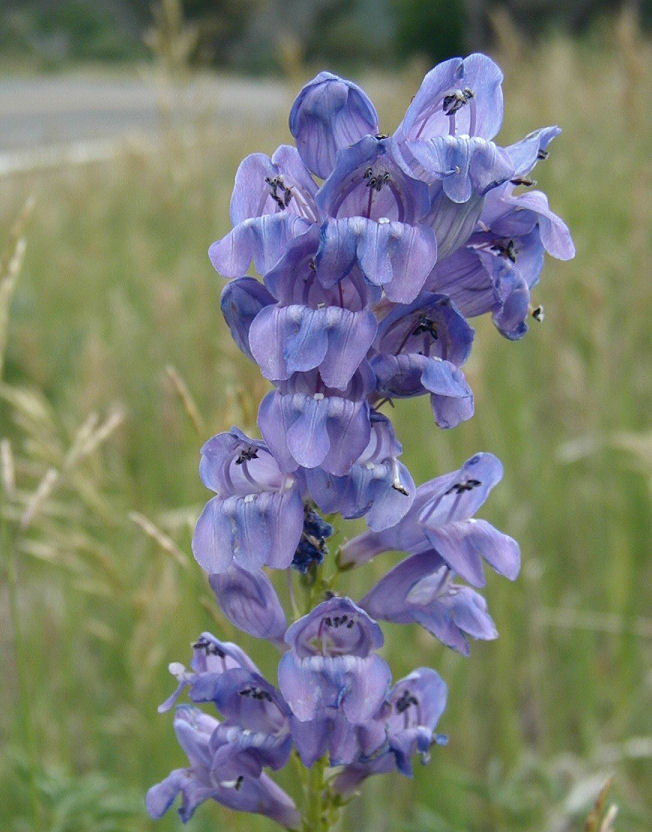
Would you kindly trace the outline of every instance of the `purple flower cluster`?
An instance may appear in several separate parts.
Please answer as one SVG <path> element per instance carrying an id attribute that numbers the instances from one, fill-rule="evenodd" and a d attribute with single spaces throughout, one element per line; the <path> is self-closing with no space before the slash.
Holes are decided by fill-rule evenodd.
<path id="1" fill-rule="evenodd" d="M 400 398 L 428 395 L 436 425 L 450 429 L 473 415 L 473 395 L 461 369 L 470 353 L 474 334 L 467 318 L 489 312 L 502 335 L 517 340 L 527 331 L 531 289 L 539 279 L 545 251 L 563 260 L 575 254 L 569 232 L 529 176 L 560 129 L 547 126 L 506 148 L 493 143 L 502 121 L 502 72 L 487 56 L 477 54 L 444 62 L 428 73 L 393 136 L 381 135 L 374 106 L 359 86 L 323 71 L 302 89 L 291 110 L 289 126 L 297 145 L 245 157 L 237 172 L 231 204 L 232 230 L 209 248 L 212 265 L 229 280 L 220 305 L 235 342 L 274 386 L 259 405 L 258 424 L 263 439 L 250 438 L 236 428 L 211 438 L 201 450 L 200 476 L 214 494 L 198 520 L 192 546 L 226 618 L 239 629 L 281 648 L 276 689 L 240 649 L 204 633 L 195 644 L 191 670 L 171 664 L 180 687 L 162 708 L 166 710 L 186 687 L 194 706 L 178 706 L 174 726 L 190 763 L 149 790 L 148 810 L 158 818 L 181 792 L 184 821 L 209 797 L 232 808 L 263 813 L 289 828 L 297 828 L 302 820 L 292 800 L 263 771 L 283 768 L 293 746 L 307 769 L 322 760 L 341 768 L 329 786 L 331 795 L 347 795 L 369 775 L 397 770 L 409 776 L 414 754 L 426 762 L 446 699 L 446 686 L 434 669 L 418 668 L 392 686 L 389 666 L 377 653 L 384 640 L 377 620 L 420 624 L 448 647 L 468 655 L 468 638 L 493 639 L 498 634 L 478 589 L 484 585 L 483 560 L 501 575 L 515 579 L 521 558 L 516 541 L 474 516 L 502 475 L 502 464 L 490 453 L 477 453 L 458 470 L 417 486 L 400 458 L 402 447 L 382 406 Z M 380 552 L 397 549 L 408 554 L 360 600 L 324 592 L 291 624 L 266 570 L 296 570 L 306 586 L 314 585 L 334 529 L 319 513 L 366 520 L 367 531 L 341 545 L 335 571 L 365 563 Z M 212 701 L 222 721 L 195 707 Z M 263 281 L 247 276 L 252 261 Z"/>

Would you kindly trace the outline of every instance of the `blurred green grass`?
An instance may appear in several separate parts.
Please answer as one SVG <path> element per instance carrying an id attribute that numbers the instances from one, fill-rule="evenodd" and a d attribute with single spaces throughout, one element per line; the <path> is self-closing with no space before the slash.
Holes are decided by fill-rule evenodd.
<path id="1" fill-rule="evenodd" d="M 206 497 L 196 473 L 201 441 L 234 423 L 252 431 L 263 383 L 228 338 L 218 307 L 221 283 L 206 259 L 207 245 L 228 229 L 228 205 L 235 168 L 246 152 L 270 151 L 289 138 L 282 113 L 266 132 L 236 127 L 214 132 L 199 124 L 183 135 L 170 134 L 151 155 L 125 154 L 109 163 L 15 175 L 3 180 L 0 243 L 28 194 L 37 198 L 12 309 L 0 427 L 16 458 L 17 501 L 26 500 L 50 466 L 61 469 L 78 427 L 94 412 L 103 419 L 119 404 L 125 419 L 116 431 L 64 475 L 28 530 L 17 539 L 17 608 L 23 632 L 19 649 L 27 687 L 21 694 L 6 584 L 0 596 L 0 652 L 5 670 L 0 700 L 0 828 L 10 830 L 172 830 L 180 827 L 174 814 L 155 825 L 145 817 L 141 801 L 147 787 L 186 762 L 174 739 L 170 719 L 155 712 L 172 687 L 166 663 L 188 660 L 188 644 L 203 628 L 238 639 L 216 612 L 203 575 L 187 553 L 194 519 Z M 501 636 L 495 643 L 475 643 L 469 660 L 449 653 L 420 631 L 389 627 L 386 652 L 397 678 L 419 663 L 436 666 L 450 685 L 449 705 L 440 725 L 451 741 L 411 783 L 375 778 L 348 812 L 343 829 L 463 832 L 578 830 L 600 786 L 612 772 L 622 830 L 649 830 L 652 744 L 652 643 L 650 537 L 649 214 L 650 103 L 644 81 L 652 66 L 650 47 L 621 25 L 602 40 L 578 45 L 560 37 L 530 51 L 507 37 L 498 58 L 505 72 L 506 122 L 499 139 L 505 145 L 537 127 L 556 122 L 565 130 L 536 172 L 540 184 L 573 231 L 578 254 L 571 264 L 548 260 L 534 298 L 545 305 L 546 319 L 516 345 L 502 340 L 487 321 L 477 321 L 476 345 L 467 373 L 476 396 L 476 418 L 451 432 L 436 431 L 426 401 L 400 402 L 395 410 L 408 464 L 418 482 L 456 467 L 476 450 L 491 450 L 504 462 L 505 476 L 482 515 L 520 540 L 524 558 L 523 574 L 514 585 L 489 575 L 486 595 Z M 375 97 L 384 130 L 390 133 L 420 79 L 415 67 L 404 72 L 402 97 L 380 76 L 362 81 Z M 269 823 L 204 806 L 187 828 L 268 829 Z M 151 520 L 181 551 L 176 558 L 129 517 L 134 511 Z M 204 431 L 196 431 L 178 391 L 181 378 L 200 412 Z M 392 561 L 386 556 L 350 579 L 361 588 Z M 264 646 L 241 641 L 272 675 L 274 663 Z M 32 390 L 31 405 L 17 406 L 8 390 Z M 24 712 L 33 725 L 33 743 L 24 735 Z"/>

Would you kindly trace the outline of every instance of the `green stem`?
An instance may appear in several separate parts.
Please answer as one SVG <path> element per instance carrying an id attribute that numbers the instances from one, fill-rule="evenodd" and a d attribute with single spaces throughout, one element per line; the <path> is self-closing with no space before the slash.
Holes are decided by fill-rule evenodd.
<path id="1" fill-rule="evenodd" d="M 325 825 L 326 815 L 324 803 L 324 783 L 325 759 L 323 758 L 314 763 L 309 772 L 307 784 L 306 803 L 306 807 L 304 823 L 304 832 L 328 832 L 328 827 Z"/>

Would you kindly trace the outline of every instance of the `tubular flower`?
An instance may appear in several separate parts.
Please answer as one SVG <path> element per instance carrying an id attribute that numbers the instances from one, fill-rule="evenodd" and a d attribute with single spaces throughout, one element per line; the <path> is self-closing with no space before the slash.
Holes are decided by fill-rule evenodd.
<path id="1" fill-rule="evenodd" d="M 224 572 L 233 564 L 253 573 L 264 565 L 282 569 L 289 566 L 299 541 L 303 522 L 303 504 L 297 479 L 283 472 L 265 443 L 251 439 L 234 427 L 231 432 L 216 435 L 203 446 L 199 474 L 207 487 L 216 492 L 216 496 L 207 503 L 197 523 L 192 544 L 195 557 L 202 567 L 213 574 Z"/>

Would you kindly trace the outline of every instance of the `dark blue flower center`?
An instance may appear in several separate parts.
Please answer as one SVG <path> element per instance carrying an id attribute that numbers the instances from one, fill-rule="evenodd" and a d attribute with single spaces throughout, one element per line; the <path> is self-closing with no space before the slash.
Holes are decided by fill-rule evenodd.
<path id="1" fill-rule="evenodd" d="M 305 574 L 314 565 L 321 564 L 328 551 L 325 540 L 333 534 L 333 527 L 329 524 L 312 508 L 307 505 L 304 508 L 304 523 L 302 535 L 291 565 L 295 569 Z"/>

